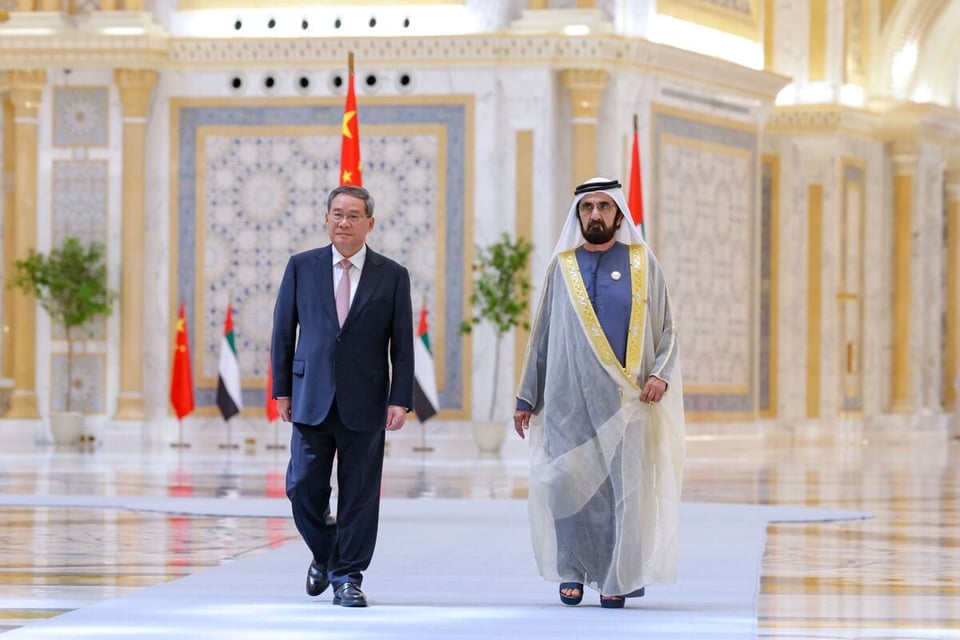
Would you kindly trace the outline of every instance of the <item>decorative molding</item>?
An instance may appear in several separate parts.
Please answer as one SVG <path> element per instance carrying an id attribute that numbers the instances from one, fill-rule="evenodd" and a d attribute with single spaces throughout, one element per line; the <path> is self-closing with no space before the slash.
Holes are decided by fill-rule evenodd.
<path id="1" fill-rule="evenodd" d="M 782 133 L 791 132 L 843 133 L 871 137 L 875 136 L 879 129 L 882 117 L 874 113 L 842 106 L 830 105 L 819 105 L 815 106 L 791 106 L 777 107 L 771 111 L 765 131 Z"/>
<path id="2" fill-rule="evenodd" d="M 762 40 L 763 30 L 759 0 L 656 0 L 656 13 L 701 25 L 758 42 Z"/>
<path id="3" fill-rule="evenodd" d="M 34 68 L 97 67 L 167 69 L 234 69 L 241 67 L 301 68 L 306 59 L 317 69 L 342 69 L 350 51 L 368 67 L 439 67 L 541 65 L 557 69 L 643 70 L 658 75 L 683 78 L 703 85 L 771 102 L 790 79 L 775 73 L 755 70 L 719 59 L 636 38 L 608 35 L 572 38 L 560 35 L 477 35 L 404 38 L 286 38 L 266 39 L 244 38 L 217 39 L 177 38 L 151 35 L 127 37 L 70 31 L 43 36 L 7 36 L 0 38 L 0 69 Z"/>
<path id="4" fill-rule="evenodd" d="M 885 140 L 892 142 L 927 142 L 940 146 L 960 146 L 960 110 L 929 103 L 901 103 L 881 114 L 879 134 Z"/>
<path id="5" fill-rule="evenodd" d="M 328 6 L 335 6 L 347 4 L 356 5 L 372 5 L 376 6 L 391 5 L 423 5 L 432 4 L 463 5 L 466 0 L 351 0 L 347 3 L 343 0 L 278 0 L 269 4 L 275 8 L 286 8 Z M 264 8 L 264 0 L 178 0 L 177 9 L 181 11 L 250 8 Z"/>

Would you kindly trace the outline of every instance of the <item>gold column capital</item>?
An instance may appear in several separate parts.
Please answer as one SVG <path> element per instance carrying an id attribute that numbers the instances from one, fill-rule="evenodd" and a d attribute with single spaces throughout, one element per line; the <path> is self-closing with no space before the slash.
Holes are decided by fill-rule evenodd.
<path id="1" fill-rule="evenodd" d="M 15 70 L 6 72 L 6 84 L 10 100 L 13 106 L 15 118 L 36 118 L 41 101 L 44 88 L 46 84 L 46 73 L 41 70 Z"/>
<path id="2" fill-rule="evenodd" d="M 918 154 L 917 143 L 912 141 L 896 141 L 889 144 L 892 164 L 895 176 L 911 176 L 915 174 L 917 166 Z"/>
<path id="3" fill-rule="evenodd" d="M 598 114 L 601 96 L 607 82 L 608 76 L 607 71 L 592 69 L 574 69 L 562 71 L 561 78 L 563 85 L 569 90 L 574 120 L 583 119 L 590 119 L 595 120 Z"/>
<path id="4" fill-rule="evenodd" d="M 960 202 L 960 171 L 948 171 L 945 175 L 945 189 L 948 202 L 952 203 L 956 202 Z"/>
<path id="5" fill-rule="evenodd" d="M 152 92 L 157 80 L 157 71 L 142 69 L 117 69 L 114 73 L 114 81 L 117 85 L 125 116 L 136 117 L 145 117 L 147 112 Z"/>

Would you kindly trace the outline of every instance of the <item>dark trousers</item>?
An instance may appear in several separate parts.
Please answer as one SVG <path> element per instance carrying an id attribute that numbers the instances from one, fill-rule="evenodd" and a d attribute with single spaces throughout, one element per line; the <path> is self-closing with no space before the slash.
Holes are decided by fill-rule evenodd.
<path id="1" fill-rule="evenodd" d="M 380 493 L 385 435 L 385 431 L 359 432 L 349 430 L 341 423 L 335 401 L 326 419 L 319 425 L 293 424 L 291 441 L 291 457 L 287 472 L 286 491 L 291 503 L 295 524 L 318 565 L 326 567 L 331 583 L 335 588 L 346 582 L 362 584 L 362 573 L 369 565 L 374 551 L 378 526 Z M 336 520 L 330 515 L 331 479 L 335 454 L 337 458 L 338 499 Z"/>

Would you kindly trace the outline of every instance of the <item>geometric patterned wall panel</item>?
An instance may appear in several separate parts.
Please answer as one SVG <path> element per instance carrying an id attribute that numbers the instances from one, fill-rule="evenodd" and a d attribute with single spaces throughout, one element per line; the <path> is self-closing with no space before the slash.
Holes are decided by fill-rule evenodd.
<path id="1" fill-rule="evenodd" d="M 194 350 L 194 378 L 198 408 L 214 406 L 218 360 L 226 303 L 233 305 L 236 347 L 242 380 L 245 406 L 262 407 L 274 300 L 287 259 L 296 252 L 330 243 L 323 220 L 327 193 L 338 184 L 342 105 L 302 107 L 191 104 L 185 101 L 173 103 L 174 145 L 179 173 L 175 179 L 174 252 L 176 259 L 172 305 L 183 299 L 193 320 L 188 325 Z M 374 197 L 376 225 L 367 240 L 371 248 L 403 263 L 410 271 L 415 314 L 426 299 L 431 318 L 431 334 L 441 387 L 441 409 L 462 410 L 464 377 L 461 338 L 456 330 L 462 320 L 465 241 L 469 228 L 465 192 L 468 151 L 465 133 L 471 106 L 466 100 L 444 102 L 366 106 L 359 109 L 364 185 Z"/>
<path id="2" fill-rule="evenodd" d="M 85 146 L 105 147 L 108 143 L 109 114 L 108 109 L 109 90 L 105 87 L 62 87 L 54 87 L 53 96 L 53 144 L 58 147 Z"/>
<path id="3" fill-rule="evenodd" d="M 105 358 L 103 354 L 75 354 L 73 358 L 73 369 L 71 375 L 71 409 L 89 414 L 103 413 L 105 409 Z M 53 411 L 67 411 L 67 356 L 63 354 L 54 354 L 51 358 L 51 407 Z"/>
<path id="4" fill-rule="evenodd" d="M 81 160 L 75 161 L 55 160 L 53 164 L 52 211 L 51 237 L 53 247 L 60 248 L 67 237 L 74 237 L 84 243 L 98 242 L 105 246 L 107 238 L 107 227 L 109 176 L 108 162 L 104 160 Z M 99 318 L 72 332 L 74 339 L 89 338 L 100 340 L 106 339 L 105 319 Z M 63 331 L 58 326 L 51 326 L 54 339 L 64 339 Z"/>
<path id="5" fill-rule="evenodd" d="M 671 303 L 677 316 L 684 367 L 685 404 L 690 412 L 731 417 L 752 416 L 758 407 L 756 374 L 758 262 L 756 236 L 758 216 L 756 189 L 758 177 L 757 133 L 741 125 L 658 106 L 653 112 L 654 188 L 655 233 L 654 248 L 671 283 Z"/>

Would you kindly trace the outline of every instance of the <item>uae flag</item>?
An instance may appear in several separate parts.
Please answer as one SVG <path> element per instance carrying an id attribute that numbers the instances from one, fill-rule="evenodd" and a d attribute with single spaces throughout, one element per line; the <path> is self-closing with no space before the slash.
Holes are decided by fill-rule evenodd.
<path id="1" fill-rule="evenodd" d="M 638 136 L 638 125 L 637 116 L 634 114 L 633 123 L 634 132 L 633 137 L 630 178 L 628 201 L 627 203 L 634 223 L 640 230 L 645 240 L 641 171 Z"/>
<path id="2" fill-rule="evenodd" d="M 217 405 L 225 420 L 229 420 L 243 409 L 240 378 L 234 335 L 231 305 L 228 303 L 226 314 L 224 333 L 221 344 L 219 363 L 219 373 L 216 397 Z"/>
<path id="3" fill-rule="evenodd" d="M 439 406 L 435 370 L 429 342 L 426 303 L 423 304 L 420 313 L 416 338 L 414 342 L 415 364 L 414 411 L 419 421 L 424 422 L 433 416 L 437 414 Z"/>
<path id="4" fill-rule="evenodd" d="M 352 52 L 348 54 L 348 85 L 342 123 L 340 186 L 347 185 L 362 186 L 362 180 L 358 118 L 354 82 L 353 54 Z"/>
<path id="5" fill-rule="evenodd" d="M 181 302 L 179 312 L 173 357 L 173 366 L 170 390 L 170 400 L 179 421 L 194 410 L 194 399 L 185 311 L 185 304 Z"/>

